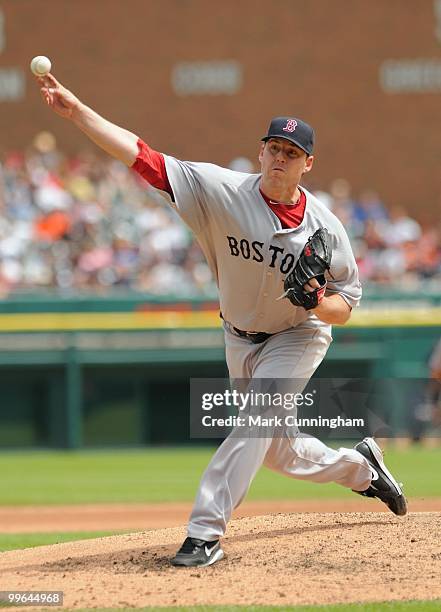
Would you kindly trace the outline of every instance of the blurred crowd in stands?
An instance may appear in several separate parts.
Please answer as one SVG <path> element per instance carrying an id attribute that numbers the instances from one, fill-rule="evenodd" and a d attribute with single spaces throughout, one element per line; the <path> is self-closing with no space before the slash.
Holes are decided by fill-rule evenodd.
<path id="1" fill-rule="evenodd" d="M 6 153 L 0 159 L 0 293 L 55 289 L 65 293 L 90 292 L 106 294 L 117 287 L 159 295 L 173 294 L 183 297 L 216 297 L 216 289 L 201 251 L 188 230 L 173 211 L 138 175 L 120 163 L 90 152 L 69 158 L 58 151 L 54 138 L 50 133 L 40 133 L 28 151 Z M 335 179 L 326 191 L 315 191 L 316 195 L 342 220 L 349 234 L 364 285 L 373 284 L 412 290 L 420 287 L 423 280 L 425 289 L 435 288 L 441 279 L 441 248 L 440 227 L 422 228 L 416 220 L 398 204 L 384 203 L 373 189 L 354 196 L 346 179 Z M 239 158 L 230 163 L 232 168 L 243 171 L 257 171 L 247 159 Z"/>

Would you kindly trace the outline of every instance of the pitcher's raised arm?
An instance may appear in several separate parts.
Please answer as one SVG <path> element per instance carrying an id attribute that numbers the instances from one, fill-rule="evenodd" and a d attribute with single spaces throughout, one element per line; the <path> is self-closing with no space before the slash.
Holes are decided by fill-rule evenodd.
<path id="1" fill-rule="evenodd" d="M 138 156 L 138 136 L 127 130 L 112 123 L 105 119 L 92 109 L 81 102 L 79 98 L 58 82 L 59 81 L 50 73 L 44 76 L 37 77 L 43 99 L 51 109 L 63 118 L 70 120 L 96 144 L 105 151 L 128 166 L 132 166 Z"/>

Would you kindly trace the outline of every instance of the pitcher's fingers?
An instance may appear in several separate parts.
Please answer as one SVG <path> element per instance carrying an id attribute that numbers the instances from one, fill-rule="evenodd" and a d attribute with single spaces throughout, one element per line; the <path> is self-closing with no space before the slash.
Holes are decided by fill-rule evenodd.
<path id="1" fill-rule="evenodd" d="M 56 87 L 60 84 L 59 83 L 56 79 L 52 74 L 53 73 L 48 73 L 45 77 L 47 81 L 51 87 Z"/>
<path id="2" fill-rule="evenodd" d="M 40 90 L 40 92 L 42 96 L 47 104 L 51 104 L 53 100 L 53 96 L 48 89 L 49 88 L 43 87 Z"/>
<path id="3" fill-rule="evenodd" d="M 309 285 L 314 288 L 318 288 L 320 287 L 320 283 L 318 282 L 316 278 L 313 278 L 308 281 L 308 283 Z"/>
<path id="4" fill-rule="evenodd" d="M 52 74 L 48 73 L 48 74 L 37 77 L 37 81 L 40 85 L 41 86 L 49 88 L 50 87 L 54 88 L 58 86 L 59 85 L 55 78 Z"/>
<path id="5" fill-rule="evenodd" d="M 318 288 L 320 288 L 320 285 L 316 278 L 311 278 L 303 287 L 304 291 L 309 292 L 311 292 Z"/>

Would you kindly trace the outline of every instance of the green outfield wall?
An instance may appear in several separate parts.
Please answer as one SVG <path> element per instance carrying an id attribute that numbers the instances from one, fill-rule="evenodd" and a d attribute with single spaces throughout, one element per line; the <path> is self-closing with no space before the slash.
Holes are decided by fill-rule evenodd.
<path id="1" fill-rule="evenodd" d="M 82 297 L 64 299 L 48 297 L 26 296 L 4 300 L 0 305 L 0 448 L 33 447 L 71 448 L 122 445 L 193 443 L 188 434 L 189 380 L 193 377 L 226 377 L 222 329 L 216 303 L 199 300 L 188 302 L 123 295 L 110 298 Z M 441 315 L 440 296 L 427 296 L 422 300 L 409 295 L 385 293 L 365 299 L 365 306 L 354 313 L 349 325 L 334 329 L 334 341 L 316 376 L 367 378 L 371 377 L 422 378 L 428 376 L 428 359 L 435 343 L 441 335 Z M 405 410 L 400 408 L 405 398 L 400 398 L 395 409 L 395 420 L 405 428 Z"/>

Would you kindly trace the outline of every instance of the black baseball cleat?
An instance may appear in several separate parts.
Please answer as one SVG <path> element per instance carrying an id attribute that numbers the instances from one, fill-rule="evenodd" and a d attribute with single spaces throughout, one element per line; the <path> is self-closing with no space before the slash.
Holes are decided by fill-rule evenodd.
<path id="1" fill-rule="evenodd" d="M 219 540 L 211 541 L 207 541 L 195 538 L 187 537 L 176 555 L 171 561 L 172 565 L 177 566 L 184 566 L 191 567 L 195 566 L 202 567 L 211 565 L 220 560 L 225 556 L 220 546 Z"/>
<path id="2" fill-rule="evenodd" d="M 379 499 L 384 502 L 393 513 L 399 516 L 404 516 L 407 512 L 407 503 L 400 486 L 393 477 L 384 464 L 382 451 L 373 438 L 367 437 L 356 445 L 355 449 L 367 459 L 373 472 L 373 478 L 369 488 L 364 491 L 353 491 L 359 494 L 368 497 L 374 497 Z"/>

